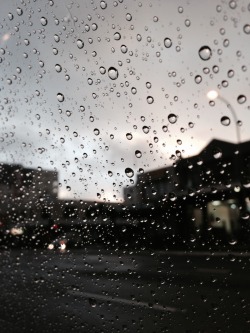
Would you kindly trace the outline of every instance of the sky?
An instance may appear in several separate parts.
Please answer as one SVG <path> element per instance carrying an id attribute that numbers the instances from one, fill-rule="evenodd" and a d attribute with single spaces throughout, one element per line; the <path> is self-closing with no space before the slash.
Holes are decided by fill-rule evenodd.
<path id="1" fill-rule="evenodd" d="M 55 1 L 22 1 L 12 2 L 2 1 L 0 17 L 1 26 L 0 35 L 0 161 L 6 163 L 18 163 L 30 168 L 40 168 L 59 171 L 59 197 L 76 199 L 119 202 L 123 200 L 123 188 L 136 182 L 137 173 L 171 165 L 177 149 L 185 157 L 197 154 L 214 138 L 237 143 L 237 126 L 239 126 L 240 141 L 250 140 L 250 110 L 249 81 L 250 59 L 250 6 L 247 1 L 143 1 Z M 206 98 L 209 90 L 216 90 L 220 97 L 213 101 Z M 232 108 L 239 122 L 235 124 L 232 114 Z M 229 117 L 227 121 L 222 122 L 222 117 Z"/>

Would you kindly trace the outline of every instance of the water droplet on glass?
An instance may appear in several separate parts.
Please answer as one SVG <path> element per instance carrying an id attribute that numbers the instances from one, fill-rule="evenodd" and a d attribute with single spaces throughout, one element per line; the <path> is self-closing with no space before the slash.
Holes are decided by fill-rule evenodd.
<path id="1" fill-rule="evenodd" d="M 113 176 L 113 172 L 112 171 L 108 171 L 108 174 L 111 178 Z"/>
<path id="2" fill-rule="evenodd" d="M 230 118 L 226 116 L 223 116 L 221 119 L 221 124 L 225 126 L 229 126 L 231 121 L 230 122 Z"/>
<path id="3" fill-rule="evenodd" d="M 154 102 L 154 98 L 152 96 L 148 96 L 147 98 L 147 102 L 148 104 L 152 104 Z"/>
<path id="4" fill-rule="evenodd" d="M 174 194 L 176 193 L 170 192 L 169 194 L 169 198 L 171 201 L 175 201 L 177 198 L 178 197 Z"/>
<path id="5" fill-rule="evenodd" d="M 192 22 L 188 19 L 186 19 L 185 22 L 186 27 L 190 27 L 191 23 Z"/>
<path id="6" fill-rule="evenodd" d="M 64 95 L 62 93 L 58 93 L 57 95 L 57 99 L 59 102 L 63 102 L 64 100 Z"/>
<path id="7" fill-rule="evenodd" d="M 212 55 L 212 51 L 211 51 L 210 47 L 206 46 L 204 46 L 200 48 L 199 51 L 199 55 L 202 60 L 206 61 L 210 59 Z"/>
<path id="8" fill-rule="evenodd" d="M 250 34 L 250 25 L 249 24 L 245 24 L 247 25 L 244 25 L 243 30 L 246 34 Z"/>
<path id="9" fill-rule="evenodd" d="M 99 69 L 99 70 L 102 75 L 106 73 L 106 70 L 102 65 Z"/>
<path id="10" fill-rule="evenodd" d="M 84 42 L 80 39 L 78 39 L 76 43 L 78 48 L 81 49 L 84 47 Z"/>
<path id="11" fill-rule="evenodd" d="M 43 26 L 46 26 L 47 24 L 48 23 L 46 18 L 45 17 L 41 17 L 40 21 Z"/>
<path id="12" fill-rule="evenodd" d="M 8 16 L 9 20 L 13 20 L 14 17 L 12 13 L 8 13 Z"/>
<path id="13" fill-rule="evenodd" d="M 168 115 L 168 121 L 172 124 L 176 123 L 177 119 L 177 116 L 174 114 L 172 113 Z"/>
<path id="14" fill-rule="evenodd" d="M 111 66 L 108 70 L 108 75 L 110 79 L 114 80 L 118 78 L 118 70 L 116 68 L 112 67 Z"/>
<path id="15" fill-rule="evenodd" d="M 125 173 L 128 178 L 132 178 L 134 175 L 134 171 L 130 168 L 126 168 L 125 171 Z"/>
<path id="16" fill-rule="evenodd" d="M 54 39 L 57 43 L 58 42 L 60 41 L 60 37 L 56 34 L 54 35 Z"/>
<path id="17" fill-rule="evenodd" d="M 240 104 L 242 104 L 246 102 L 246 96 L 244 95 L 239 95 L 237 99 L 237 102 Z"/>
<path id="18" fill-rule="evenodd" d="M 18 15 L 21 16 L 23 14 L 23 10 L 22 9 L 18 7 L 17 10 L 16 10 Z"/>
<path id="19" fill-rule="evenodd" d="M 198 84 L 202 82 L 202 77 L 200 75 L 196 75 L 195 78 L 195 82 Z"/>
<path id="20" fill-rule="evenodd" d="M 130 140 L 133 138 L 133 137 L 131 133 L 127 133 L 126 136 L 127 139 Z"/>
<path id="21" fill-rule="evenodd" d="M 142 154 L 140 150 L 136 150 L 135 152 L 135 156 L 138 158 L 139 158 L 143 155 Z"/>
<path id="22" fill-rule="evenodd" d="M 107 8 L 107 4 L 106 1 L 101 1 L 100 4 L 101 9 L 106 9 Z"/>
<path id="23" fill-rule="evenodd" d="M 229 78 L 232 78 L 234 75 L 234 70 L 229 70 L 227 74 Z"/>
<path id="24" fill-rule="evenodd" d="M 97 303 L 95 299 L 93 298 L 89 298 L 88 302 L 89 300 L 89 305 L 94 308 L 95 306 L 96 308 Z"/>
<path id="25" fill-rule="evenodd" d="M 146 82 L 146 86 L 149 90 L 151 87 L 152 86 L 150 82 Z"/>
<path id="26" fill-rule="evenodd" d="M 213 157 L 216 159 L 218 159 L 222 157 L 222 152 L 220 148 L 215 148 L 213 151 Z"/>
<path id="27" fill-rule="evenodd" d="M 121 45 L 121 52 L 125 54 L 128 50 L 127 46 L 125 45 Z"/>
<path id="28" fill-rule="evenodd" d="M 126 14 L 126 19 L 127 21 L 131 21 L 132 19 L 132 15 L 129 13 Z"/>
<path id="29" fill-rule="evenodd" d="M 143 126 L 142 129 L 145 134 L 148 134 L 150 129 L 149 128 L 148 126 Z"/>
<path id="30" fill-rule="evenodd" d="M 62 70 L 62 69 L 61 65 L 57 64 L 56 63 L 55 68 L 57 72 L 61 72 Z"/>
<path id="31" fill-rule="evenodd" d="M 58 54 L 58 49 L 54 48 L 53 49 L 53 54 L 56 55 Z"/>
<path id="32" fill-rule="evenodd" d="M 193 122 L 189 122 L 188 125 L 191 129 L 192 128 L 194 127 L 194 123 Z"/>
<path id="33" fill-rule="evenodd" d="M 172 45 L 172 40 L 169 38 L 165 38 L 164 41 L 164 45 L 166 48 L 170 48 Z"/>
<path id="34" fill-rule="evenodd" d="M 165 125 L 163 126 L 162 127 L 163 132 L 167 132 L 168 130 L 168 126 Z"/>
<path id="35" fill-rule="evenodd" d="M 121 36 L 119 32 L 115 32 L 114 35 L 114 39 L 116 40 L 120 40 L 121 38 Z"/>
<path id="36" fill-rule="evenodd" d="M 94 133 L 96 136 L 100 134 L 100 133 L 99 129 L 95 128 L 94 131 Z"/>

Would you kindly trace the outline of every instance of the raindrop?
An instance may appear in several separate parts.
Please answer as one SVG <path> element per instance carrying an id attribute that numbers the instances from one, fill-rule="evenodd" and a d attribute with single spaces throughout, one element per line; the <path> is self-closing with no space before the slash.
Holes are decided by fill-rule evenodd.
<path id="1" fill-rule="evenodd" d="M 136 150 L 135 152 L 135 156 L 138 158 L 139 158 L 143 155 L 142 154 L 140 150 Z"/>
<path id="2" fill-rule="evenodd" d="M 115 32 L 114 35 L 114 39 L 116 40 L 120 40 L 121 38 L 121 36 L 119 32 Z"/>
<path id="3" fill-rule="evenodd" d="M 106 9 L 107 8 L 107 4 L 106 1 L 101 1 L 100 4 L 101 9 Z"/>
<path id="4" fill-rule="evenodd" d="M 167 132 L 168 130 L 168 126 L 165 125 L 163 126 L 162 127 L 163 132 Z"/>
<path id="5" fill-rule="evenodd" d="M 102 75 L 106 73 L 106 70 L 102 65 L 99 69 L 99 70 Z"/>
<path id="6" fill-rule="evenodd" d="M 55 48 L 53 48 L 53 54 L 56 55 L 58 54 L 58 50 Z"/>
<path id="7" fill-rule="evenodd" d="M 126 19 L 127 21 L 131 21 L 132 19 L 132 15 L 129 13 L 126 14 Z"/>
<path id="8" fill-rule="evenodd" d="M 137 89 L 134 87 L 132 87 L 131 90 L 132 94 L 136 94 L 137 93 Z"/>
<path id="9" fill-rule="evenodd" d="M 62 93 L 58 93 L 57 95 L 57 99 L 59 102 L 63 102 L 64 100 L 64 95 Z"/>
<path id="10" fill-rule="evenodd" d="M 191 129 L 192 128 L 194 127 L 194 123 L 193 122 L 189 122 L 188 125 Z"/>
<path id="11" fill-rule="evenodd" d="M 116 68 L 112 67 L 111 66 L 108 70 L 108 75 L 110 79 L 114 80 L 118 78 L 118 70 Z"/>
<path id="12" fill-rule="evenodd" d="M 202 60 L 206 61 L 210 59 L 212 55 L 212 51 L 211 51 L 210 47 L 206 46 L 204 46 L 200 48 L 199 51 L 199 55 Z"/>
<path id="13" fill-rule="evenodd" d="M 215 148 L 213 152 L 213 157 L 216 159 L 218 159 L 222 157 L 222 152 L 220 148 Z"/>
<path id="14" fill-rule="evenodd" d="M 227 74 L 229 78 L 232 78 L 234 75 L 234 70 L 229 70 Z"/>
<path id="15" fill-rule="evenodd" d="M 186 19 L 185 22 L 186 27 L 190 27 L 191 23 L 192 22 L 188 19 Z"/>
<path id="16" fill-rule="evenodd" d="M 169 38 L 165 38 L 164 41 L 164 45 L 166 48 L 170 48 L 172 45 L 172 40 Z"/>
<path id="17" fill-rule="evenodd" d="M 176 123 L 178 117 L 174 114 L 172 113 L 168 115 L 168 121 L 172 124 Z"/>
<path id="18" fill-rule="evenodd" d="M 148 104 L 152 104 L 154 102 L 154 98 L 152 96 L 148 96 L 147 98 L 147 102 Z"/>
<path id="19" fill-rule="evenodd" d="M 240 104 L 242 104 L 246 102 L 246 96 L 244 95 L 239 95 L 237 99 L 237 102 Z"/>
<path id="20" fill-rule="evenodd" d="M 130 168 L 126 168 L 125 171 L 125 173 L 128 178 L 132 178 L 134 175 L 134 171 Z"/>
<path id="21" fill-rule="evenodd" d="M 149 128 L 148 126 L 143 126 L 142 129 L 145 134 L 148 134 L 150 129 Z"/>
<path id="22" fill-rule="evenodd" d="M 78 39 L 76 43 L 78 48 L 81 49 L 84 47 L 84 42 L 80 39 Z"/>
<path id="23" fill-rule="evenodd" d="M 18 15 L 21 16 L 23 14 L 23 10 L 22 9 L 18 7 L 17 10 L 16 10 Z"/>
<path id="24" fill-rule="evenodd" d="M 243 30 L 246 34 L 250 34 L 250 25 L 249 24 L 245 24 L 247 25 L 244 25 Z"/>
<path id="25" fill-rule="evenodd" d="M 149 90 L 151 87 L 152 86 L 150 82 L 146 82 L 146 86 Z"/>
<path id="26" fill-rule="evenodd" d="M 48 23 L 46 18 L 44 17 L 43 16 L 40 20 L 40 21 L 43 26 L 46 26 L 47 24 Z"/>
<path id="27" fill-rule="evenodd" d="M 171 201 L 175 201 L 177 199 L 177 195 L 176 197 L 175 193 L 171 192 L 170 194 L 169 192 L 169 198 Z"/>
<path id="28" fill-rule="evenodd" d="M 133 136 L 131 133 L 127 133 L 126 136 L 127 139 L 130 140 L 134 137 Z"/>
<path id="29" fill-rule="evenodd" d="M 89 300 L 89 305 L 94 308 L 95 306 L 96 308 L 97 303 L 95 299 L 93 298 L 89 298 L 88 302 Z"/>
<path id="30" fill-rule="evenodd" d="M 113 172 L 112 171 L 108 171 L 108 174 L 111 178 L 113 176 Z"/>
<path id="31" fill-rule="evenodd" d="M 121 45 L 121 52 L 125 54 L 128 50 L 127 46 L 125 45 Z"/>
<path id="32" fill-rule="evenodd" d="M 94 133 L 96 136 L 100 134 L 100 133 L 99 129 L 95 128 L 94 131 Z"/>
<path id="33" fill-rule="evenodd" d="M 57 72 L 61 72 L 62 70 L 62 69 L 61 65 L 57 64 L 55 65 L 55 69 Z"/>
<path id="34" fill-rule="evenodd" d="M 221 124 L 225 126 L 229 126 L 231 121 L 230 122 L 230 118 L 226 116 L 223 116 L 221 119 Z"/>
<path id="35" fill-rule="evenodd" d="M 12 13 L 9 13 L 8 16 L 9 20 L 12 20 L 14 17 Z"/>
<path id="36" fill-rule="evenodd" d="M 57 43 L 58 42 L 60 41 L 60 37 L 56 34 L 54 35 L 54 39 Z"/>
<path id="37" fill-rule="evenodd" d="M 200 75 L 196 75 L 195 78 L 195 83 L 199 84 L 200 83 L 202 82 L 202 77 Z"/>

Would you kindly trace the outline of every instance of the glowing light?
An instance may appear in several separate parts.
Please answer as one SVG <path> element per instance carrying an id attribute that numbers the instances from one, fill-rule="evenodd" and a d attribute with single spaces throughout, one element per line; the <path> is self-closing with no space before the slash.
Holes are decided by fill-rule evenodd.
<path id="1" fill-rule="evenodd" d="M 7 33 L 2 36 L 2 41 L 6 41 L 10 38 L 10 34 Z"/>
<path id="2" fill-rule="evenodd" d="M 53 244 L 49 244 L 48 247 L 49 250 L 53 250 L 54 249 L 54 245 Z"/>
<path id="3" fill-rule="evenodd" d="M 20 228 L 13 227 L 12 229 L 11 227 L 10 233 L 15 236 L 22 235 L 23 234 L 23 230 L 24 229 Z"/>
<path id="4" fill-rule="evenodd" d="M 218 98 L 219 95 L 217 91 L 213 90 L 209 91 L 207 94 L 207 98 L 210 100 L 216 100 L 214 99 Z"/>

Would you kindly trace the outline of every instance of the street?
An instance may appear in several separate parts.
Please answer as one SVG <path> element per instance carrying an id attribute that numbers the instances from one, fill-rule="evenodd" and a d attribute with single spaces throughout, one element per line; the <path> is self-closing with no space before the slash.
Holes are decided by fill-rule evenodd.
<path id="1" fill-rule="evenodd" d="M 250 269 L 250 255 L 242 253 L 219 253 L 197 252 L 192 253 L 176 252 L 144 252 L 138 253 L 107 250 L 99 248 L 60 251 L 11 249 L 0 252 L 1 270 L 0 323 L 2 332 L 126 332 L 250 332 L 249 308 L 250 304 L 249 277 Z"/>

